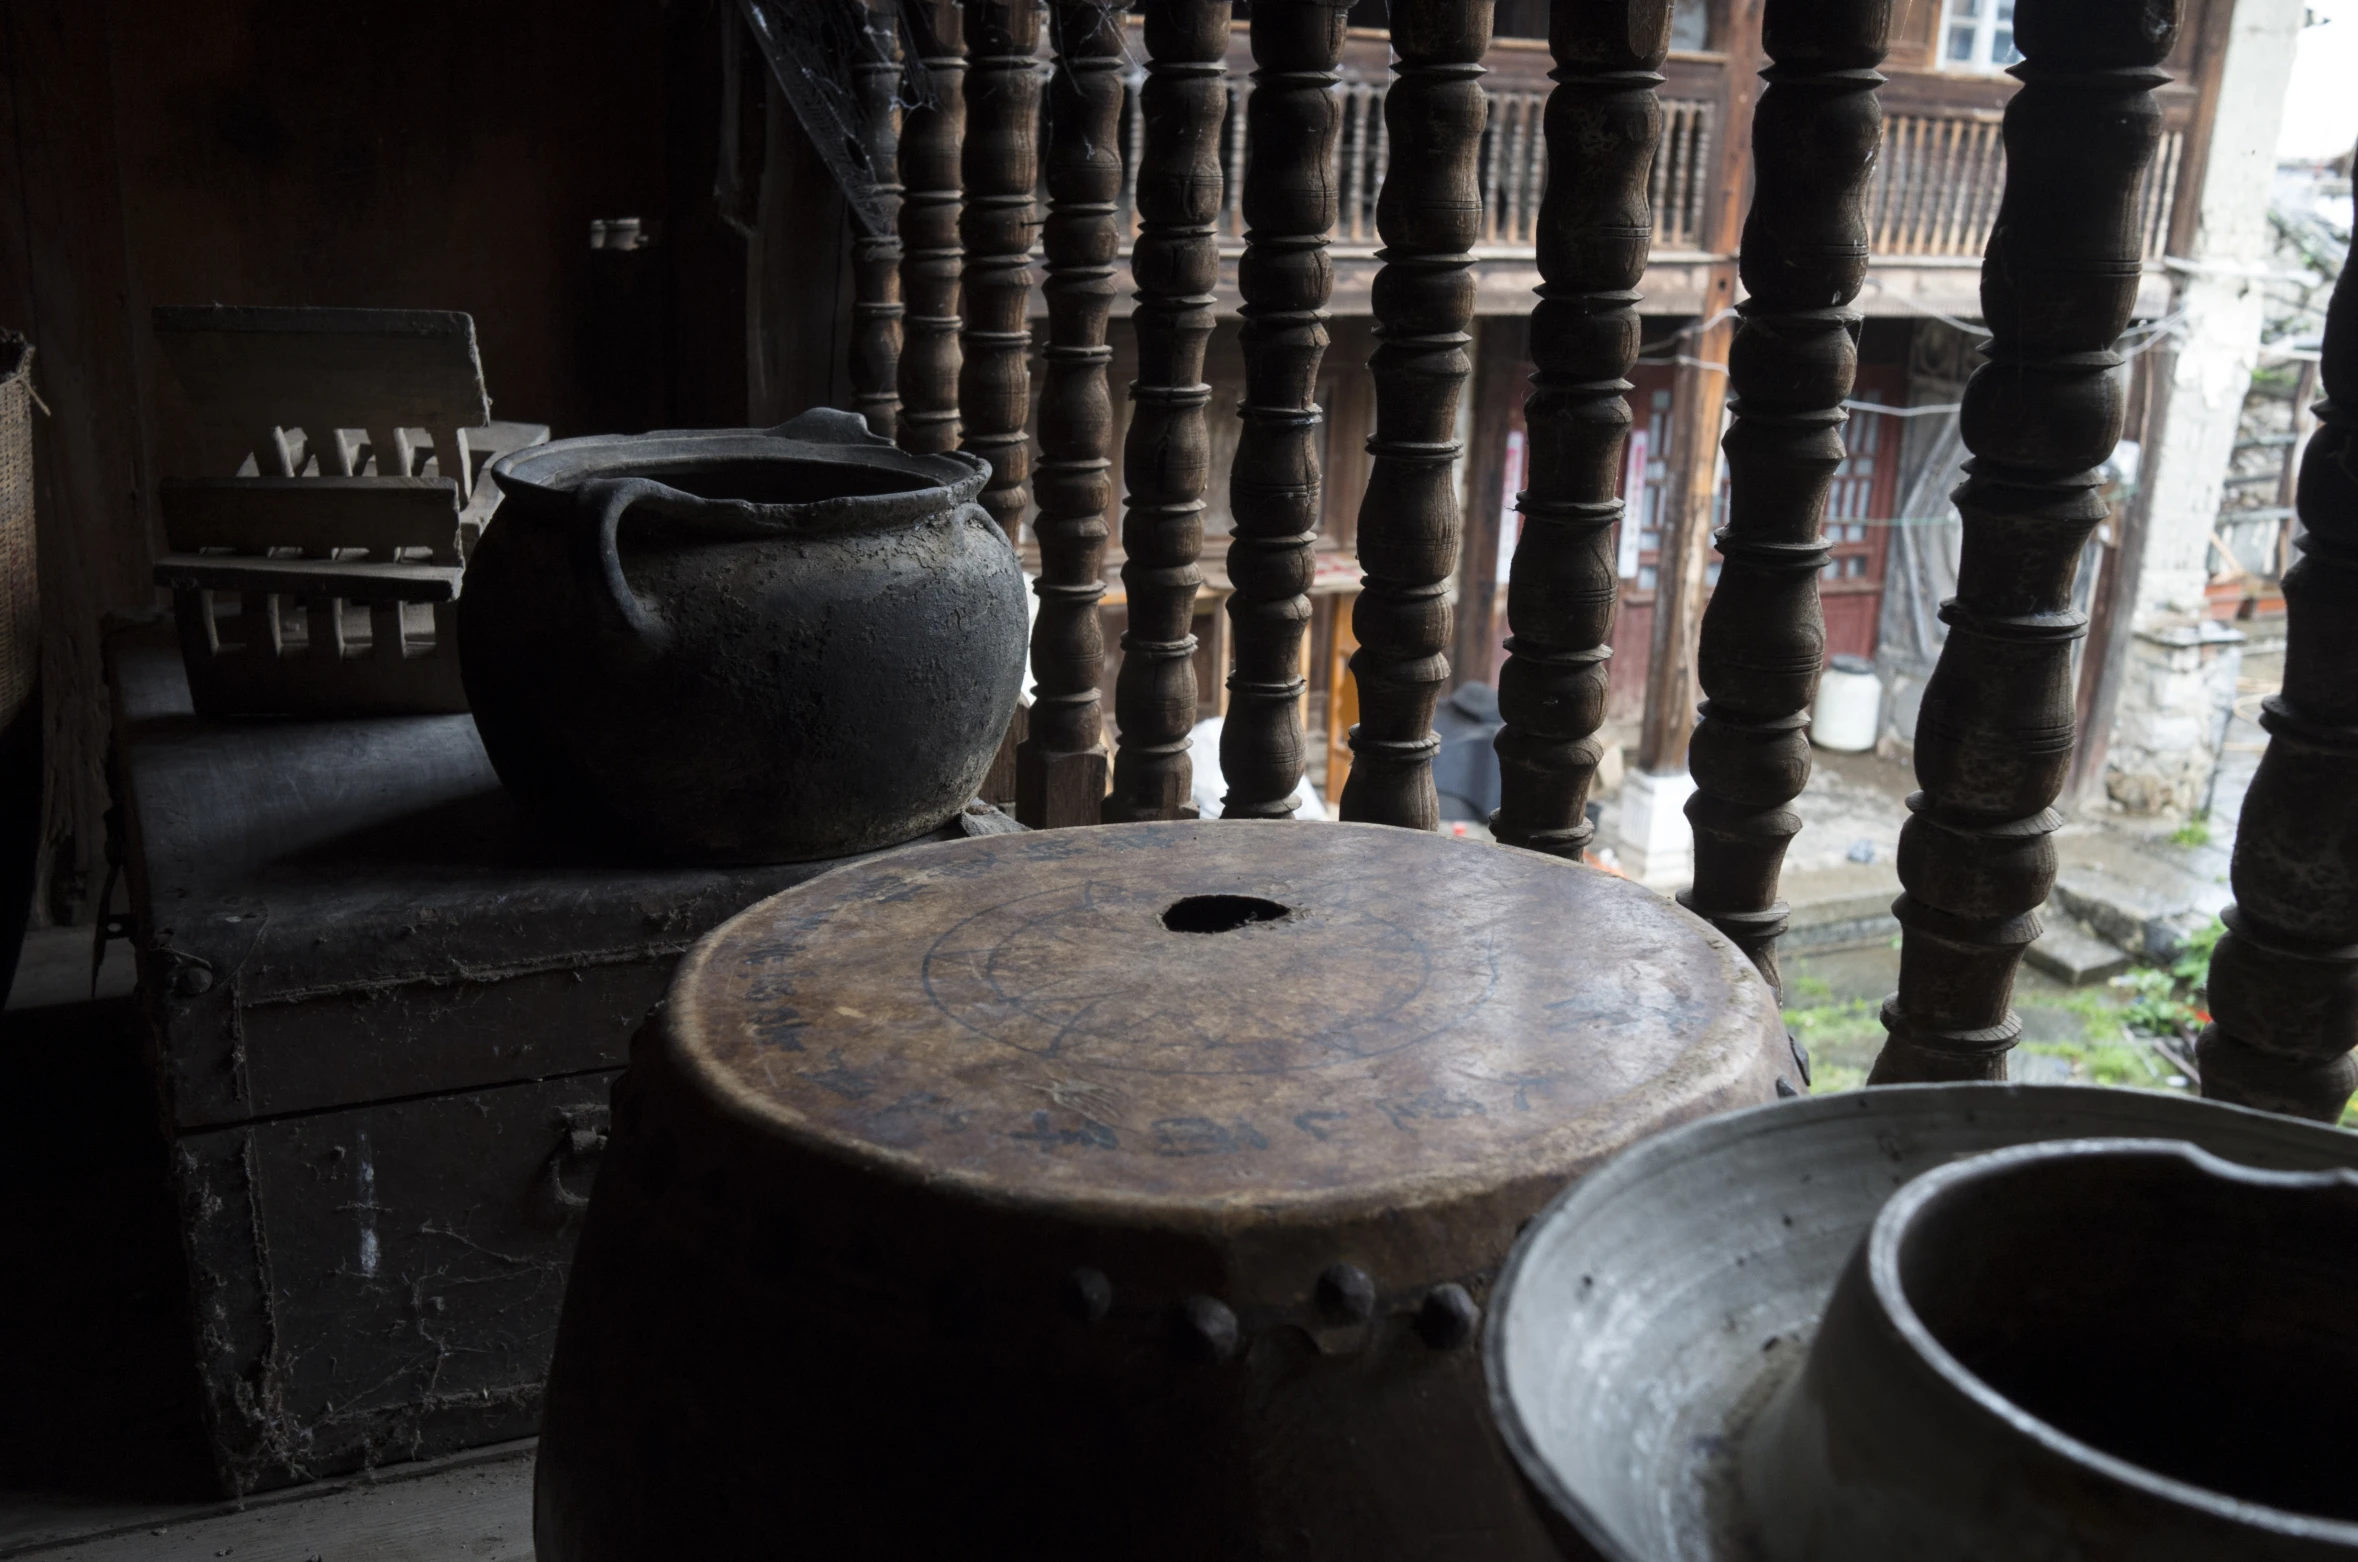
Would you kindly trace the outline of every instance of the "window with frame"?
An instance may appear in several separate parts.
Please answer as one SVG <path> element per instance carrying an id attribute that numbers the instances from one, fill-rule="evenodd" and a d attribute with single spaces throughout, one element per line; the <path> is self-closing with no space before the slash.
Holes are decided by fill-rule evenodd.
<path id="1" fill-rule="evenodd" d="M 2015 43 L 2014 24 L 2015 0 L 1946 0 L 1939 65 L 1946 70 L 1988 72 L 1999 71 L 2023 59 Z"/>

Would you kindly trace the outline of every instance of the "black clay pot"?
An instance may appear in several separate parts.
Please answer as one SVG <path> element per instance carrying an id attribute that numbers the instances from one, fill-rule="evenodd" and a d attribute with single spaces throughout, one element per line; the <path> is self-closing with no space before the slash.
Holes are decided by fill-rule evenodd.
<path id="1" fill-rule="evenodd" d="M 562 441 L 508 455 L 491 468 L 503 503 L 470 562 L 458 611 L 462 673 L 480 735 L 502 780 L 524 808 L 561 826 L 673 862 L 756 863 L 824 858 L 904 842 L 935 828 L 973 796 L 1008 725 L 1019 691 L 1028 620 L 1018 556 L 975 498 L 988 467 L 970 454 L 913 456 L 870 434 L 856 415 L 819 409 L 771 430 L 686 431 Z"/>

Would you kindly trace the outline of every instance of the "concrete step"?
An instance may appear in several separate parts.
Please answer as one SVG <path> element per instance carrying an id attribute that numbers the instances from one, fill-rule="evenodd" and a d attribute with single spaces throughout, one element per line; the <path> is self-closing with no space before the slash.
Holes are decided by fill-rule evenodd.
<path id="1" fill-rule="evenodd" d="M 2028 948 L 2027 959 L 2032 966 L 2074 987 L 2099 983 L 2130 968 L 2132 958 L 2120 948 L 2060 918 L 2052 918 L 2041 937 Z"/>
<path id="2" fill-rule="evenodd" d="M 1827 952 L 1886 944 L 1901 931 L 1889 908 L 1901 891 L 1895 867 L 1889 860 L 1786 873 L 1779 890 L 1793 910 L 1781 948 L 1794 952 Z"/>
<path id="3" fill-rule="evenodd" d="M 2162 963 L 2175 958 L 2190 935 L 2207 925 L 2232 898 L 2223 854 L 2214 849 L 2178 849 L 2101 827 L 2077 827 L 2058 835 L 2059 871 L 2049 905 L 2085 923 L 2093 933 L 2141 959 Z"/>

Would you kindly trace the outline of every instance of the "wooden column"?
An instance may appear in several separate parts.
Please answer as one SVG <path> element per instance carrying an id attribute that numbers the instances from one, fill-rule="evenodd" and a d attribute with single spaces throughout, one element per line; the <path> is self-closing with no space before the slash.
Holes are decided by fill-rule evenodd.
<path id="1" fill-rule="evenodd" d="M 1122 457 L 1129 499 L 1123 529 L 1128 623 L 1116 688 L 1119 735 L 1112 792 L 1103 808 L 1108 822 L 1192 817 L 1189 740 L 1198 704 L 1192 629 L 1210 454 L 1205 412 L 1212 391 L 1202 376 L 1218 278 L 1217 220 L 1224 189 L 1220 151 L 1226 108 L 1224 65 L 1231 12 L 1230 0 L 1161 0 L 1146 12 L 1147 77 L 1139 100 L 1146 133 L 1135 183 L 1140 229 L 1133 246 L 1132 271 L 1138 287 L 1132 319 L 1140 374 L 1129 390 L 1135 406 Z"/>
<path id="2" fill-rule="evenodd" d="M 1506 502 L 1517 496 L 1507 490 L 1507 437 L 1514 409 L 1526 390 L 1526 317 L 1480 315 L 1473 324 L 1476 343 L 1471 422 L 1475 440 L 1467 456 L 1466 507 L 1462 525 L 1450 663 L 1450 688 L 1470 682 L 1489 682 L 1494 675 L 1503 607 L 1497 565 L 1503 532 L 1516 523 L 1501 518 Z"/>
<path id="3" fill-rule="evenodd" d="M 1684 361 L 1676 368 L 1670 439 L 1672 463 L 1661 501 L 1656 597 L 1651 622 L 1638 768 L 1655 775 L 1685 771 L 1698 687 L 1696 656 L 1705 591 L 1711 525 L 1717 501 L 1719 448 L 1733 324 L 1721 316 L 1734 300 L 1736 267 L 1731 263 L 1713 267 L 1706 284 L 1704 326 L 1682 341 Z"/>
<path id="4" fill-rule="evenodd" d="M 1646 182 L 1663 125 L 1658 93 L 1670 32 L 1670 0 L 1633 0 L 1626 6 L 1558 4 L 1551 13 L 1550 47 L 1556 64 L 1545 117 L 1550 174 L 1537 225 L 1537 259 L 1544 280 L 1530 321 L 1531 389 L 1525 404 L 1530 476 L 1517 501 L 1524 527 L 1510 567 L 1508 655 L 1500 677 L 1502 804 L 1490 823 L 1499 841 L 1578 860 L 1593 834 L 1584 807 L 1601 751 L 1594 735 L 1603 720 L 1611 633 L 1619 588 L 1611 537 L 1623 506 L 1616 496 L 1630 415 L 1627 376 L 1640 347 L 1637 288 L 1648 262 L 1652 221 Z"/>
<path id="5" fill-rule="evenodd" d="M 852 247 L 855 296 L 850 371 L 853 407 L 865 417 L 872 432 L 887 438 L 897 438 L 900 402 L 897 381 L 905 312 L 901 289 L 902 242 L 897 228 L 903 188 L 898 181 L 901 65 L 898 27 L 891 11 L 871 11 L 868 20 L 869 53 L 855 64 L 855 78 L 862 116 L 863 144 L 875 174 L 887 226 L 873 235 L 855 226 Z"/>
<path id="6" fill-rule="evenodd" d="M 2069 603 L 2084 541 L 2105 515 L 2097 471 L 2121 433 L 2127 378 L 2114 344 L 2133 307 L 2141 264 L 2135 192 L 2161 130 L 2154 89 L 2176 28 L 2171 0 L 2022 0 L 2015 16 L 2024 86 L 2005 109 L 2007 183 L 1982 272 L 1982 313 L 1994 333 L 1965 392 L 1961 434 L 1974 456 L 1956 499 L 1964 524 L 1956 595 L 1940 611 L 1951 630 L 1923 696 L 1916 747 L 1917 792 L 1898 852 L 1903 894 L 1893 909 L 1905 932 L 1898 993 L 1883 1006 L 1889 1036 L 1869 1083 L 2000 1078 L 2021 1025 L 2010 1004 L 2013 977 L 2056 873 L 2054 802 L 2068 771 L 2073 743 L 2072 645 L 2086 621 Z"/>
<path id="7" fill-rule="evenodd" d="M 956 449 L 959 441 L 960 313 L 964 253 L 959 234 L 963 200 L 960 168 L 965 120 L 964 80 L 966 69 L 959 8 L 948 0 L 917 0 L 903 12 L 923 36 L 915 40 L 931 100 L 907 113 L 899 145 L 903 190 L 899 229 L 904 248 L 901 272 L 906 314 L 898 371 L 900 444 L 911 452 L 930 454 Z"/>
<path id="8" fill-rule="evenodd" d="M 1445 584 L 1456 563 L 1461 520 L 1455 488 L 1458 406 L 1468 375 L 1475 286 L 1471 248 L 1481 232 L 1482 202 L 1477 165 L 1486 114 L 1480 60 L 1490 41 L 1493 0 L 1393 0 L 1389 15 L 1396 71 L 1384 103 L 1390 162 L 1377 204 L 1382 266 L 1371 287 L 1378 346 L 1370 360 L 1377 407 L 1369 484 L 1359 513 L 1358 550 L 1365 582 L 1352 614 L 1359 645 L 1350 662 L 1360 699 L 1360 721 L 1349 736 L 1354 761 L 1339 804 L 1342 819 L 1434 830 L 1440 815 L 1430 767 L 1440 742 L 1431 727 L 1435 704 L 1447 684 L 1452 610 Z"/>
<path id="9" fill-rule="evenodd" d="M 1889 20 L 1889 0 L 1767 0 L 1763 47 L 1771 62 L 1752 123 L 1754 193 L 1739 260 L 1746 291 L 1729 354 L 1734 423 L 1725 440 L 1730 486 L 1730 521 L 1716 539 L 1723 570 L 1701 622 L 1697 666 L 1705 699 L 1688 755 L 1698 789 L 1684 807 L 1695 834 L 1695 879 L 1678 898 L 1734 941 L 1781 993 L 1775 948 L 1790 909 L 1776 895 L 1784 853 L 1803 822 L 1791 806 L 1810 774 L 1808 723 L 1826 649 L 1817 578 L 1830 553 L 1820 528 L 1835 471 L 1844 458 L 1843 407 L 1853 388 L 1860 316 L 1849 308 L 1866 276 L 1869 243 L 1862 204 L 1882 129 L 1877 73 Z"/>
<path id="10" fill-rule="evenodd" d="M 1255 87 L 1249 102 L 1243 205 L 1247 247 L 1239 271 L 1246 379 L 1240 437 L 1231 472 L 1230 618 L 1236 647 L 1221 745 L 1225 817 L 1289 818 L 1303 777 L 1302 660 L 1322 487 L 1315 442 L 1317 377 L 1328 341 L 1325 308 L 1333 287 L 1326 239 L 1339 213 L 1333 169 L 1341 115 L 1335 84 L 1349 14 L 1344 0 L 1260 0 L 1250 18 Z"/>
<path id="11" fill-rule="evenodd" d="M 2299 473 L 2300 559 L 2284 576 L 2288 639 L 2282 692 L 2266 701 L 2261 721 L 2271 736 L 2242 809 L 2231 871 L 2236 903 L 2223 914 L 2227 927 L 2213 954 L 2207 991 L 2214 1020 L 2197 1045 L 2202 1092 L 2207 1097 L 2331 1122 L 2338 1120 L 2358 1081 L 2351 1050 L 2358 1041 L 2358 474 L 2358 280 L 2346 265 L 2329 309 L 2320 370 L 2325 394 Z"/>
<path id="12" fill-rule="evenodd" d="M 1117 198 L 1122 174 L 1119 127 L 1123 99 L 1121 10 L 1116 0 L 1059 0 L 1051 14 L 1054 60 L 1049 90 L 1048 215 L 1044 236 L 1049 333 L 1039 413 L 1040 457 L 1036 527 L 1041 565 L 1030 661 L 1035 681 L 1027 735 L 1018 751 L 1018 818 L 1034 829 L 1098 823 L 1106 782 L 1098 687 L 1104 651 L 1098 614 L 1111 491 L 1107 324 L 1114 297 Z"/>
<path id="13" fill-rule="evenodd" d="M 1684 773 L 1697 693 L 1696 651 L 1704 596 L 1709 538 L 1717 497 L 1719 444 L 1733 326 L 1727 315 L 1735 300 L 1738 248 L 1750 162 L 1750 122 L 1758 79 L 1764 0 L 1726 0 L 1726 53 L 1718 137 L 1718 163 L 1702 243 L 1719 259 L 1707 274 L 1699 329 L 1680 340 L 1670 441 L 1672 466 L 1662 497 L 1656 593 L 1637 769 L 1656 775 Z"/>
<path id="14" fill-rule="evenodd" d="M 1040 28 L 1039 0 L 963 0 L 968 57 L 966 132 L 961 163 L 966 202 L 958 225 L 966 253 L 962 278 L 964 312 L 958 394 L 962 425 L 960 447 L 988 460 L 993 473 L 978 500 L 1012 541 L 1017 538 L 1029 504 L 1029 309 L 1041 83 L 1037 57 Z"/>

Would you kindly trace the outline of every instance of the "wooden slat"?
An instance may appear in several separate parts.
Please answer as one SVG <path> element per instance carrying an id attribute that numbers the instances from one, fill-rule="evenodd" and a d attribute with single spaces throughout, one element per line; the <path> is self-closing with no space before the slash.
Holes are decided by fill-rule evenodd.
<path id="1" fill-rule="evenodd" d="M 319 559 L 254 557 L 173 552 L 163 555 L 154 566 L 155 583 L 179 590 L 194 589 L 288 596 L 328 596 L 365 601 L 447 602 L 459 597 L 462 568 L 425 564 L 340 563 Z"/>
<path id="2" fill-rule="evenodd" d="M 158 493 L 168 546 L 174 550 L 296 548 L 312 554 L 339 548 L 365 548 L 375 553 L 428 547 L 442 563 L 458 563 L 459 488 L 451 478 L 298 477 L 165 480 Z"/>
<path id="3" fill-rule="evenodd" d="M 284 308 L 158 307 L 153 316 L 156 339 L 200 411 L 244 429 L 292 425 L 310 428 L 473 427 L 489 421 L 490 412 L 470 316 L 449 311 Z"/>

